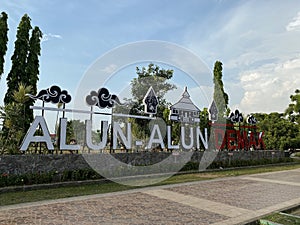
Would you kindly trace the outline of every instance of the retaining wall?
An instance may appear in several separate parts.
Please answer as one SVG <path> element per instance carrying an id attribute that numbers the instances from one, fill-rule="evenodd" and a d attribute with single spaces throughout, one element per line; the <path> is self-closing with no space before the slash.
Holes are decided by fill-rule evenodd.
<path id="1" fill-rule="evenodd" d="M 54 155 L 48 154 L 50 155 L 4 155 L 0 156 L 0 175 L 4 173 L 15 174 L 20 174 L 56 171 L 60 173 L 64 171 L 79 169 L 88 169 L 90 167 L 81 154 L 68 154 Z M 277 159 L 284 158 L 284 152 L 275 150 L 259 150 L 255 151 L 219 151 L 214 159 L 215 162 L 225 161 L 226 162 L 230 161 L 243 160 Z M 175 163 L 180 161 L 180 155 L 176 155 L 168 152 L 142 152 L 138 153 L 120 153 L 112 154 L 115 158 L 127 164 L 136 165 L 147 165 L 154 164 L 161 161 L 169 156 L 173 158 Z M 189 161 L 200 162 L 204 152 L 195 152 Z"/>

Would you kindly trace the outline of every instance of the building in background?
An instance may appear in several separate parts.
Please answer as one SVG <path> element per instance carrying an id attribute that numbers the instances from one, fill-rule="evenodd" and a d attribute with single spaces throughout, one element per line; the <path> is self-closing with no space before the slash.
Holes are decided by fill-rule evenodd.
<path id="1" fill-rule="evenodd" d="M 180 100 L 176 103 L 170 107 L 170 112 L 169 119 L 173 121 L 188 123 L 196 123 L 200 122 L 199 113 L 200 115 L 200 109 L 191 101 L 190 96 L 187 90 L 187 87 L 185 87 L 184 91 Z"/>

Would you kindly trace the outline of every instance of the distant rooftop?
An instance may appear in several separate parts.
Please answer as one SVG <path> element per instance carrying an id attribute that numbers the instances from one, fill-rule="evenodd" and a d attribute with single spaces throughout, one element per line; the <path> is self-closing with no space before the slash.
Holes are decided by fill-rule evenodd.
<path id="1" fill-rule="evenodd" d="M 175 108 L 177 109 L 181 109 L 193 111 L 200 111 L 200 109 L 191 101 L 190 96 L 187 90 L 187 87 L 185 87 L 184 91 L 180 100 L 176 103 L 170 107 L 171 109 Z"/>

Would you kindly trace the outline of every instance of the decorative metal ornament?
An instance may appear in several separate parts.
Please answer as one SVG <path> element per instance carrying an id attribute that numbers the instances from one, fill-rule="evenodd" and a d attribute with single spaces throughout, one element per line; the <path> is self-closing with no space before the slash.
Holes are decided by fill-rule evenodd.
<path id="1" fill-rule="evenodd" d="M 154 89 L 153 91 L 152 85 L 148 90 L 143 100 L 144 106 L 145 106 L 144 109 L 145 113 L 150 114 L 155 114 L 157 113 L 158 99 L 156 95 Z"/>
<path id="2" fill-rule="evenodd" d="M 214 100 L 213 101 L 209 109 L 210 117 L 211 120 L 213 121 L 217 121 L 218 119 L 218 109 L 216 104 Z"/>
<path id="3" fill-rule="evenodd" d="M 252 124 L 250 125 L 255 125 L 257 122 L 256 118 L 252 115 L 248 115 L 250 116 L 247 118 L 247 123 Z"/>
<path id="4" fill-rule="evenodd" d="M 232 111 L 229 117 L 230 121 L 233 123 L 238 123 L 243 122 L 243 118 L 242 113 L 238 112 L 240 111 L 236 109 L 234 113 Z"/>
<path id="5" fill-rule="evenodd" d="M 29 94 L 27 95 L 31 98 L 35 100 L 41 100 L 48 103 L 50 102 L 55 104 L 60 103 L 61 103 L 65 104 L 70 102 L 71 101 L 71 97 L 66 90 L 61 90 L 61 88 L 55 85 L 54 85 L 49 88 L 41 90 L 36 96 Z"/>
<path id="6" fill-rule="evenodd" d="M 105 108 L 110 108 L 114 107 L 115 102 L 116 103 L 120 105 L 122 105 L 122 104 L 117 96 L 118 95 L 110 94 L 108 89 L 104 88 L 101 88 L 97 91 L 92 91 L 91 90 L 90 95 L 86 96 L 86 103 L 91 106 L 97 106 L 102 109 Z"/>

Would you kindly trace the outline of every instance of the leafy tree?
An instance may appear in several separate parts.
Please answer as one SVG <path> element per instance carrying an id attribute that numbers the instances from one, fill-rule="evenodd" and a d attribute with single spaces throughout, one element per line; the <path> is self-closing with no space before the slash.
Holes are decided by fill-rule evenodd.
<path id="1" fill-rule="evenodd" d="M 8 17 L 6 13 L 4 12 L 2 12 L 0 16 L 0 80 L 4 70 L 4 57 L 6 53 L 7 49 L 8 35 L 8 28 L 7 21 Z"/>
<path id="2" fill-rule="evenodd" d="M 203 108 L 203 109 L 200 113 L 200 127 L 203 128 L 208 128 L 210 123 L 209 119 L 209 115 L 208 108 Z"/>
<path id="3" fill-rule="evenodd" d="M 200 128 L 202 133 L 204 134 L 205 127 L 206 129 L 207 127 L 207 133 L 208 137 L 210 137 L 211 127 L 210 128 L 209 112 L 208 108 L 203 108 L 200 113 Z M 204 149 L 203 143 L 201 141 L 201 149 Z"/>
<path id="4" fill-rule="evenodd" d="M 160 67 L 151 63 L 148 66 L 148 68 L 142 67 L 142 69 L 137 67 L 136 70 L 138 77 L 133 79 L 131 83 L 132 90 L 131 90 L 133 98 L 134 103 L 134 107 L 132 109 L 132 114 L 144 114 L 143 111 L 144 107 L 142 102 L 145 95 L 147 91 L 151 86 L 155 92 L 158 99 L 158 104 L 156 117 L 163 118 L 163 113 L 165 109 L 169 106 L 165 99 L 164 100 L 164 95 L 169 91 L 175 88 L 175 85 L 168 83 L 168 80 L 172 78 L 174 70 L 161 69 Z M 133 128 L 133 132 L 138 138 L 144 135 L 148 137 L 150 130 L 149 132 L 148 123 L 142 120 L 134 119 Z"/>
<path id="5" fill-rule="evenodd" d="M 75 139 L 75 136 L 73 124 L 73 120 L 69 121 L 67 121 L 66 137 L 66 143 L 70 143 L 71 139 Z"/>
<path id="6" fill-rule="evenodd" d="M 300 91 L 298 88 L 296 91 L 295 89 L 295 94 L 290 96 L 292 103 L 290 103 L 288 107 L 285 111 L 285 115 L 287 115 L 289 120 L 292 122 L 296 122 L 296 123 L 300 124 Z"/>
<path id="7" fill-rule="evenodd" d="M 1 144 L 0 151 L 0 155 L 5 153 L 10 154 L 14 154 L 19 153 L 18 149 L 25 132 L 26 132 L 25 124 L 24 120 L 20 119 L 20 115 L 25 115 L 25 104 L 30 98 L 25 94 L 31 93 L 31 87 L 23 85 L 24 84 L 19 84 L 17 91 L 14 91 L 13 94 L 14 101 L 10 103 L 5 105 L 4 107 L 0 107 L 0 118 L 4 119 L 4 125 L 7 129 L 7 135 L 1 135 L 0 140 Z"/>
<path id="8" fill-rule="evenodd" d="M 29 50 L 29 32 L 32 27 L 31 26 L 31 20 L 27 14 L 25 14 L 22 18 L 18 27 L 15 44 L 15 49 L 12 57 L 11 58 L 12 62 L 12 66 L 10 71 L 7 77 L 7 81 L 8 89 L 5 95 L 4 102 L 6 104 L 8 104 L 14 102 L 13 96 L 13 92 L 18 89 L 19 82 L 20 83 L 27 84 L 27 77 L 25 69 L 27 67 L 26 62 L 27 64 L 27 58 Z"/>
<path id="9" fill-rule="evenodd" d="M 221 118 L 222 118 L 229 113 L 228 105 L 229 99 L 227 92 L 226 94 L 224 90 L 224 85 L 222 79 L 223 76 L 222 71 L 223 70 L 222 66 L 222 62 L 218 61 L 216 61 L 214 67 L 213 73 L 214 75 L 213 79 L 214 87 L 214 92 L 213 97 L 216 103 L 219 113 L 218 117 Z"/>
<path id="10" fill-rule="evenodd" d="M 290 96 L 292 103 L 290 103 L 288 107 L 285 111 L 285 114 L 290 122 L 293 124 L 291 125 L 296 127 L 296 129 L 294 132 L 294 136 L 296 137 L 291 137 L 289 140 L 289 147 L 294 149 L 299 148 L 300 148 L 300 90 L 296 88 L 295 93 L 295 94 Z"/>
<path id="11" fill-rule="evenodd" d="M 299 147 L 300 140 L 299 129 L 299 125 L 290 121 L 286 119 L 283 113 L 274 112 L 269 114 L 265 114 L 259 113 L 253 114 L 258 121 L 257 125 L 258 129 L 257 131 L 263 131 L 264 135 L 263 139 L 267 149 L 278 149 L 282 150 L 290 148 L 295 148 Z"/>
<path id="12" fill-rule="evenodd" d="M 42 36 L 42 32 L 41 31 L 38 27 L 34 27 L 31 37 L 29 41 L 29 51 L 26 65 L 25 72 L 27 79 L 27 80 L 26 84 L 32 87 L 32 92 L 31 94 L 35 95 L 37 92 L 37 83 L 39 79 L 38 74 L 39 76 L 39 57 L 41 53 L 41 49 L 40 45 Z M 25 103 L 26 105 L 25 109 L 26 111 L 26 117 L 23 119 L 26 119 L 26 127 L 30 126 L 31 121 L 33 121 L 33 110 L 29 107 L 34 105 L 34 100 L 32 99 L 28 99 L 30 100 Z"/>
<path id="13" fill-rule="evenodd" d="M 70 131 L 67 136 L 67 137 L 76 139 L 77 143 L 83 145 L 85 141 L 85 123 L 83 121 L 77 120 L 69 120 L 67 126 L 68 124 L 68 128 L 67 131 L 70 130 Z"/>
<path id="14" fill-rule="evenodd" d="M 14 96 L 13 95 L 14 91 L 18 89 L 18 85 L 22 84 L 25 86 L 31 86 L 32 94 L 36 94 L 37 89 L 37 85 L 39 70 L 39 61 L 38 57 L 40 56 L 40 44 L 42 36 L 42 33 L 38 27 L 35 27 L 32 31 L 31 37 L 30 35 L 30 30 L 32 29 L 30 17 L 26 13 L 22 18 L 19 24 L 16 37 L 15 45 L 15 49 L 12 57 L 11 58 L 12 62 L 12 66 L 10 71 L 7 77 L 7 84 L 8 88 L 4 100 L 5 105 L 15 102 Z M 25 113 L 19 116 L 24 121 L 25 131 L 29 128 L 30 124 L 33 119 L 33 111 L 29 107 L 35 103 L 31 100 L 24 102 Z M 8 134 L 7 133 L 7 128 L 5 125 L 5 118 L 4 120 L 4 133 Z"/>
<path id="15" fill-rule="evenodd" d="M 151 64 L 148 65 L 148 68 L 142 67 L 142 70 L 138 67 L 136 67 L 136 73 L 138 74 L 138 78 L 134 78 L 132 82 L 131 83 L 131 88 L 132 86 L 131 92 L 133 96 L 135 101 L 141 102 L 143 99 L 145 95 L 145 90 L 147 91 L 150 86 L 153 88 L 159 100 L 160 104 L 165 102 L 163 98 L 166 93 L 171 90 L 175 88 L 175 86 L 167 82 L 167 80 L 171 79 L 173 75 L 174 70 L 168 70 L 162 69 L 158 66 L 151 63 Z"/>
<path id="16" fill-rule="evenodd" d="M 122 106 L 117 106 L 113 112 L 120 112 L 129 111 L 128 113 L 135 115 L 146 115 L 144 112 L 143 99 L 151 85 L 158 99 L 157 117 L 162 118 L 166 117 L 166 112 L 164 113 L 165 109 L 170 105 L 164 98 L 164 96 L 167 92 L 177 87 L 167 81 L 173 77 L 173 70 L 161 68 L 157 65 L 151 63 L 146 67 L 141 67 L 143 68 L 136 67 L 136 72 L 138 76 L 131 81 L 131 87 L 132 99 L 124 99 L 126 103 Z M 130 119 L 132 126 L 132 132 L 135 137 L 140 138 L 148 137 L 150 131 L 148 127 L 149 121 L 138 119 Z"/>
<path id="17" fill-rule="evenodd" d="M 214 65 L 213 76 L 214 89 L 213 98 L 215 102 L 218 109 L 218 120 L 221 121 L 225 119 L 223 118 L 229 116 L 230 109 L 228 108 L 229 98 L 227 93 L 225 93 L 224 89 L 224 85 L 222 79 L 223 75 L 222 70 L 223 72 L 222 62 L 218 61 L 216 61 Z M 214 138 L 215 136 L 215 129 L 213 128 L 211 129 L 212 135 Z M 214 148 L 215 143 L 211 142 L 210 141 L 211 148 Z M 226 119 L 226 123 L 232 123 L 228 120 L 227 121 Z M 225 127 L 226 130 L 232 128 L 228 127 Z M 227 148 L 227 141 L 226 144 L 225 148 Z M 220 123 L 224 123 L 225 121 L 223 122 Z"/>

